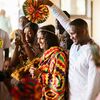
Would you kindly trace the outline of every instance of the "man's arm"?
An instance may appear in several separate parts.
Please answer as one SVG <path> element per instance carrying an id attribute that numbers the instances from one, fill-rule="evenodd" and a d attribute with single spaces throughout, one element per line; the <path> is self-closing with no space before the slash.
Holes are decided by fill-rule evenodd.
<path id="1" fill-rule="evenodd" d="M 49 6 L 51 10 L 51 11 L 54 16 L 60 23 L 64 28 L 67 32 L 67 29 L 69 25 L 70 20 L 66 14 L 58 7 L 51 1 L 49 0 L 43 0 L 43 4 L 45 4 Z"/>

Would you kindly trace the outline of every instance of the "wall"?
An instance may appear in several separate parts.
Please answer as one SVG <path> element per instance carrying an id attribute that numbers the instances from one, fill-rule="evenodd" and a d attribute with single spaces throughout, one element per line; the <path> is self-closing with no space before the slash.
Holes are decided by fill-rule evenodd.
<path id="1" fill-rule="evenodd" d="M 93 37 L 96 42 L 100 45 L 100 0 L 94 0 L 93 3 Z"/>

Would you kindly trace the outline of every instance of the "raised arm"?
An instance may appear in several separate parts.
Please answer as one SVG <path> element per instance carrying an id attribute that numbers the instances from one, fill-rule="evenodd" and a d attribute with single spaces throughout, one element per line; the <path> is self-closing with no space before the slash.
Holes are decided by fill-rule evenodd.
<path id="1" fill-rule="evenodd" d="M 64 14 L 64 12 L 51 1 L 49 0 L 43 0 L 43 4 L 44 4 L 48 5 L 51 10 L 51 11 L 54 16 L 60 23 L 64 28 L 66 30 L 66 32 L 70 21 L 70 20 L 66 14 Z"/>

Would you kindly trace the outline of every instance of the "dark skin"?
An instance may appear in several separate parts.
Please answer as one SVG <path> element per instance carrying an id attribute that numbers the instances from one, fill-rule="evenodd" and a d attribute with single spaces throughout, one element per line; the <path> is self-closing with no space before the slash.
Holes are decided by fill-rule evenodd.
<path id="1" fill-rule="evenodd" d="M 29 42 L 27 42 L 25 38 L 25 34 L 22 30 L 21 33 L 21 40 L 23 44 L 24 48 L 25 51 L 30 60 L 33 60 L 34 56 L 34 54 L 32 50 L 31 48 L 30 50 Z M 32 42 L 31 45 L 32 47 Z"/>
<path id="2" fill-rule="evenodd" d="M 77 27 L 73 25 L 70 25 L 70 27 L 71 31 L 69 31 L 70 37 L 73 41 L 74 43 L 74 40 L 77 40 L 77 44 L 83 45 L 86 44 L 91 40 L 86 29 L 85 28 Z"/>
<path id="3" fill-rule="evenodd" d="M 54 3 L 49 0 L 43 0 L 43 4 L 45 4 L 49 6 L 52 6 L 53 4 Z"/>
<path id="4" fill-rule="evenodd" d="M 20 49 L 20 44 L 19 46 L 20 42 L 22 43 L 22 47 L 27 57 L 25 58 L 29 57 L 27 58 L 31 61 L 32 60 L 34 60 L 32 59 L 36 57 L 35 53 L 38 54 L 36 53 L 41 53 L 40 49 L 39 49 L 35 43 L 35 46 L 33 41 L 27 41 L 26 38 L 28 38 L 28 37 L 25 32 L 25 29 L 28 27 L 24 28 L 24 30 L 18 30 L 18 33 L 20 33 L 20 36 L 21 38 L 19 42 L 17 38 L 15 44 L 16 42 L 16 46 L 13 57 L 11 63 L 12 61 L 12 65 L 15 64 L 15 66 L 17 62 L 18 64 L 17 60 L 18 62 L 18 55 L 20 54 L 19 47 Z M 33 40 L 34 36 L 34 33 L 32 29 L 28 31 L 33 35 L 30 35 L 29 40 Z M 33 52 L 32 48 L 33 46 L 33 48 L 35 52 Z M 35 51 L 35 49 L 36 49 L 36 50 Z M 21 49 L 21 51 L 22 51 L 22 50 Z"/>
<path id="5" fill-rule="evenodd" d="M 11 66 L 15 66 L 19 61 L 18 60 L 19 51 L 18 50 L 20 47 L 19 43 L 20 45 L 20 41 L 17 39 L 15 39 L 15 49 L 13 55 L 13 57 L 11 59 Z"/>
<path id="6" fill-rule="evenodd" d="M 37 54 L 40 54 L 41 53 L 41 50 L 39 48 L 38 44 L 35 43 L 35 44 L 33 40 L 35 38 L 35 35 L 36 33 L 34 33 L 34 31 L 28 27 L 27 27 L 24 29 L 24 32 L 21 31 L 22 33 L 21 33 L 21 41 L 22 41 L 24 48 L 25 51 L 30 61 L 33 60 L 33 58 L 35 58 L 36 56 L 35 53 Z M 28 29 L 29 30 L 29 33 L 27 33 L 27 31 L 25 29 Z M 34 53 L 31 47 L 33 47 L 33 48 L 35 52 Z M 28 39 L 26 40 L 26 38 Z M 29 34 L 29 33 L 31 33 Z M 32 46 L 30 47 L 30 46 Z M 27 35 L 28 34 L 28 35 Z"/>

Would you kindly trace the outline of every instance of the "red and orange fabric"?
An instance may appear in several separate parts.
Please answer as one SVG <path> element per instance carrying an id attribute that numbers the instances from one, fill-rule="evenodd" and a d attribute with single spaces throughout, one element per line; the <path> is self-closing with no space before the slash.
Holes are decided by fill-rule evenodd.
<path id="1" fill-rule="evenodd" d="M 29 71 L 28 71 L 31 66 L 33 66 L 37 68 L 38 67 L 39 59 L 40 58 L 35 58 L 37 59 L 33 59 L 30 63 L 25 66 L 20 68 L 21 69 L 17 69 L 12 75 L 13 77 L 14 78 L 20 82 L 16 85 L 17 86 L 12 87 L 10 92 L 13 99 L 14 100 L 24 100 L 22 99 L 29 100 L 40 100 L 40 99 L 42 95 L 42 85 L 38 79 L 39 78 L 32 78 L 30 75 Z"/>
<path id="2" fill-rule="evenodd" d="M 33 80 L 31 77 L 25 76 L 27 77 L 22 78 L 21 82 L 16 86 L 13 87 L 11 91 L 12 100 L 40 100 L 40 99 L 42 95 L 42 86 L 40 82 L 39 83 L 38 79 L 34 78 Z"/>
<path id="3" fill-rule="evenodd" d="M 40 76 L 40 79 L 43 86 L 42 89 L 42 98 L 45 98 L 45 100 L 64 100 L 65 86 L 66 74 L 68 71 L 68 56 L 67 52 L 66 52 L 62 49 L 58 47 L 51 47 L 49 50 L 45 51 L 42 57 L 41 57 L 39 69 L 41 72 L 39 76 Z M 68 88 L 68 85 L 67 86 Z"/>
<path id="4" fill-rule="evenodd" d="M 33 78 L 32 80 L 32 78 L 27 76 L 22 79 L 20 84 L 12 89 L 12 94 L 14 98 L 13 100 L 24 100 L 22 99 L 26 98 L 26 100 L 65 100 L 64 97 L 66 87 L 65 89 L 66 85 L 68 89 L 68 84 L 65 83 L 65 81 L 69 79 L 65 78 L 68 76 L 68 56 L 67 52 L 62 49 L 63 48 L 55 47 L 51 47 L 51 48 L 45 51 L 43 55 L 40 59 L 39 68 L 37 69 L 41 72 L 39 73 L 37 78 Z"/>

